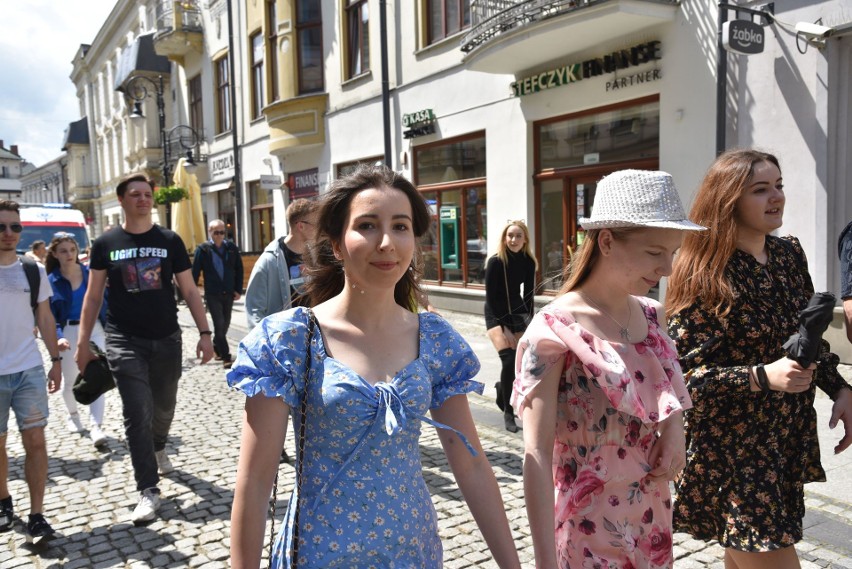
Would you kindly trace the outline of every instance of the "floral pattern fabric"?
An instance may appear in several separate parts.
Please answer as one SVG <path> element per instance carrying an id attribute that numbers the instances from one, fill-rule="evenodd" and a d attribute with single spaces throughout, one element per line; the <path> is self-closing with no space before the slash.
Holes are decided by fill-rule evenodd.
<path id="1" fill-rule="evenodd" d="M 736 250 L 726 268 L 726 275 L 734 290 L 735 300 L 731 313 L 723 323 L 698 302 L 671 317 L 669 330 L 678 346 L 694 408 L 686 413 L 687 466 L 676 487 L 675 528 L 704 540 L 717 539 L 722 546 L 745 551 L 767 551 L 792 545 L 801 539 L 804 512 L 803 483 L 826 480 L 820 462 L 814 403 L 816 385 L 833 397 L 840 388 L 847 385 L 837 371 L 838 358 L 824 345 L 811 389 L 803 393 L 751 392 L 748 367 L 784 358 L 783 343 L 798 330 L 798 312 L 806 307 L 813 292 L 805 255 L 797 239 L 768 236 L 766 242 L 768 261 L 764 267 L 750 254 Z"/>
<path id="2" fill-rule="evenodd" d="M 369 383 L 326 352 L 319 326 L 315 327 L 310 346 L 311 362 L 307 385 L 305 379 L 309 311 L 298 307 L 266 318 L 242 341 L 234 367 L 228 374 L 228 384 L 250 396 L 281 397 L 292 408 L 294 426 L 298 424 L 302 396 L 307 396 L 301 496 L 297 487 L 290 499 L 283 526 L 274 548 L 272 567 L 290 567 L 296 501 L 299 505 L 298 567 L 416 568 L 442 568 L 442 547 L 438 532 L 436 513 L 423 477 L 418 444 L 422 420 L 441 428 L 448 428 L 425 417 L 427 411 L 441 406 L 449 397 L 474 391 L 481 394 L 483 385 L 470 379 L 480 370 L 478 360 L 465 340 L 441 317 L 430 313 L 419 314 L 419 355 L 389 382 Z"/>
<path id="3" fill-rule="evenodd" d="M 656 310 L 640 298 L 649 329 L 646 339 L 634 344 L 610 342 L 596 337 L 577 323 L 569 312 L 553 303 L 544 308 L 536 315 L 519 344 L 518 366 L 512 403 L 523 412 L 525 398 L 538 384 L 544 374 L 564 356 L 564 366 L 559 382 L 553 462 L 557 554 L 560 568 L 597 567 L 651 569 L 673 566 L 671 525 L 672 505 L 668 484 L 650 481 L 647 474 L 652 468 L 647 458 L 655 442 L 658 423 L 691 405 L 672 343 L 658 323 Z"/>

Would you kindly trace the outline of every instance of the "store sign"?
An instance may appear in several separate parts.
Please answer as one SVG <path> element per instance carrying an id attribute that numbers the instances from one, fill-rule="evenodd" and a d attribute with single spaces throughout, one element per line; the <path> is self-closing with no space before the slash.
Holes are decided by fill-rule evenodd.
<path id="1" fill-rule="evenodd" d="M 425 109 L 417 112 L 403 115 L 402 120 L 403 127 L 407 129 L 403 131 L 403 137 L 407 139 L 430 134 L 435 132 L 434 122 L 436 119 L 432 109 Z"/>
<path id="2" fill-rule="evenodd" d="M 235 173 L 234 168 L 235 161 L 233 151 L 229 151 L 228 153 L 215 157 L 209 159 L 210 176 L 211 180 L 217 180 L 221 178 L 233 177 Z"/>
<path id="3" fill-rule="evenodd" d="M 271 190 L 280 189 L 282 185 L 282 181 L 280 176 L 274 175 L 260 175 L 259 181 L 261 189 L 266 190 Z"/>
<path id="4" fill-rule="evenodd" d="M 555 69 L 547 70 L 512 83 L 511 88 L 514 96 L 518 97 L 569 84 L 588 78 L 599 76 L 636 66 L 652 61 L 662 59 L 660 41 L 651 41 L 622 50 L 616 51 L 599 58 L 594 58 L 578 63 L 569 64 Z"/>
<path id="5" fill-rule="evenodd" d="M 302 171 L 289 174 L 288 179 L 289 197 L 291 201 L 300 198 L 312 198 L 318 196 L 319 192 L 319 177 L 318 168 Z"/>
<path id="6" fill-rule="evenodd" d="M 723 46 L 726 50 L 745 55 L 761 54 L 764 50 L 764 41 L 765 35 L 763 27 L 753 22 L 746 20 L 734 20 L 723 23 L 722 30 L 722 36 Z"/>
<path id="7" fill-rule="evenodd" d="M 639 84 L 658 80 L 662 78 L 660 69 L 654 69 L 648 71 L 623 77 L 617 77 L 610 81 L 606 81 L 606 92 L 613 91 Z"/>

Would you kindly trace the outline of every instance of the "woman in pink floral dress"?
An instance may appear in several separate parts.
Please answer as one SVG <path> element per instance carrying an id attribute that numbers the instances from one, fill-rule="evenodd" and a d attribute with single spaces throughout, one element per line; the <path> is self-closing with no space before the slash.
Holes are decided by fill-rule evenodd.
<path id="1" fill-rule="evenodd" d="M 580 220 L 588 235 L 571 263 L 560 296 L 536 315 L 520 342 L 512 404 L 521 411 L 525 439 L 524 486 L 537 568 L 659 568 L 672 566 L 672 505 L 669 484 L 686 463 L 682 411 L 691 406 L 673 343 L 666 334 L 661 304 L 644 297 L 670 271 L 685 230 L 704 229 L 688 221 L 670 176 L 663 172 L 628 170 L 614 173 L 600 181 L 591 218 Z"/>

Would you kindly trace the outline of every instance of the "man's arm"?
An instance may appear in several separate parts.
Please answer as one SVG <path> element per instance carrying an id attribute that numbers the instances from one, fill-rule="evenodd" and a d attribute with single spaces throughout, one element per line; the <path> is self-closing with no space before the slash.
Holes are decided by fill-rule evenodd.
<path id="1" fill-rule="evenodd" d="M 245 292 L 245 311 L 249 330 L 253 329 L 268 313 L 268 299 L 269 295 L 266 271 L 271 270 L 267 265 L 267 257 L 265 253 L 260 256 L 255 264 L 249 279 L 248 285 Z"/>
<path id="2" fill-rule="evenodd" d="M 36 313 L 36 322 L 43 340 L 51 357 L 52 362 L 48 376 L 48 389 L 49 393 L 53 393 L 59 390 L 62 380 L 59 349 L 57 344 L 56 325 L 54 317 L 49 305 L 49 300 L 45 300 L 37 304 Z"/>
<path id="3" fill-rule="evenodd" d="M 89 344 L 90 338 L 94 325 L 98 318 L 102 306 L 106 282 L 106 270 L 90 269 L 87 289 L 84 297 L 78 334 L 77 349 L 74 358 L 81 373 L 90 361 L 95 359 L 95 355 L 91 351 Z"/>
<path id="4" fill-rule="evenodd" d="M 852 297 L 843 300 L 843 305 L 845 320 L 845 327 L 848 340 L 852 343 Z"/>
<path id="5" fill-rule="evenodd" d="M 202 257 L 203 253 L 203 249 L 200 244 L 196 249 L 193 257 L 192 270 L 192 276 L 193 282 L 197 285 L 199 278 L 203 268 Z"/>
<path id="6" fill-rule="evenodd" d="M 201 335 L 197 347 L 197 354 L 200 358 L 202 364 L 212 359 L 214 351 L 212 343 L 212 334 L 207 320 L 204 306 L 198 289 L 193 281 L 191 271 L 188 269 L 174 275 L 181 292 L 194 320 L 198 330 Z"/>
<path id="7" fill-rule="evenodd" d="M 233 248 L 236 257 L 235 268 L 234 299 L 238 300 L 243 293 L 244 269 L 241 254 L 239 249 L 235 244 Z"/>

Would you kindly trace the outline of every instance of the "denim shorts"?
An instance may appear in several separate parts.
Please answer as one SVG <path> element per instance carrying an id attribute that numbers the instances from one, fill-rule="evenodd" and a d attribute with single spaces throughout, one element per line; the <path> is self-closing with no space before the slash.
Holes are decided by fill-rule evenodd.
<path id="1" fill-rule="evenodd" d="M 0 436 L 7 433 L 10 408 L 14 410 L 18 427 L 20 431 L 33 428 L 46 426 L 49 414 L 47 385 L 47 381 L 43 366 L 37 366 L 24 371 L 0 376 Z"/>

